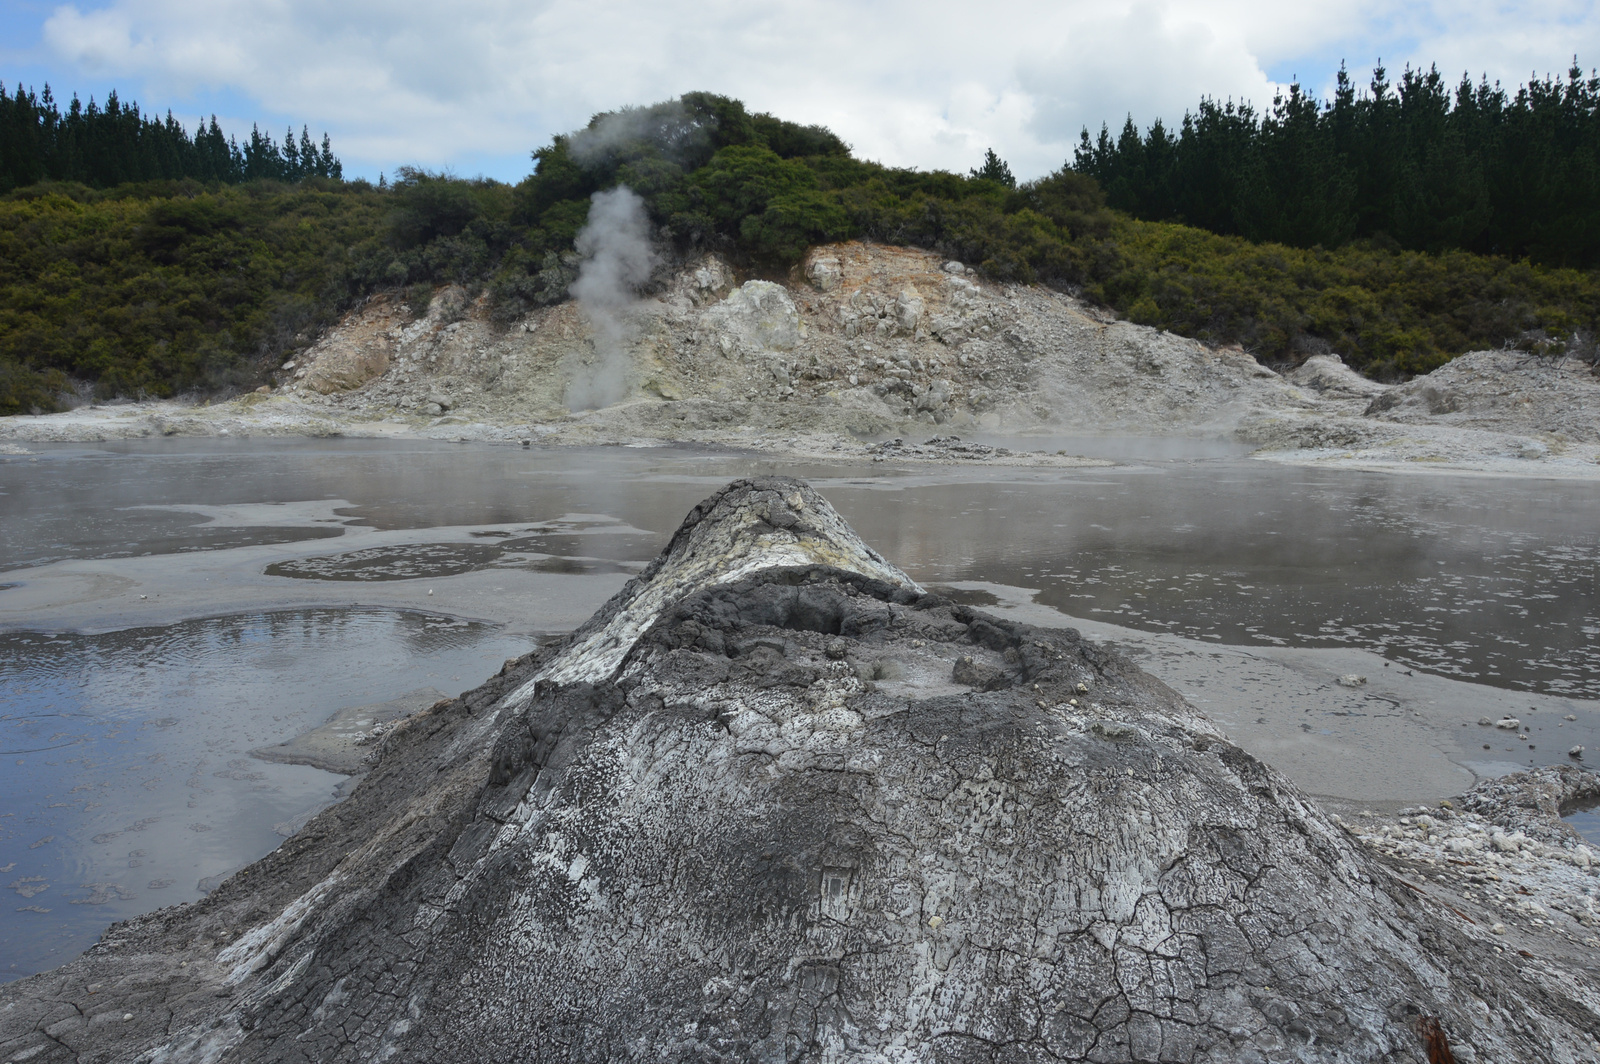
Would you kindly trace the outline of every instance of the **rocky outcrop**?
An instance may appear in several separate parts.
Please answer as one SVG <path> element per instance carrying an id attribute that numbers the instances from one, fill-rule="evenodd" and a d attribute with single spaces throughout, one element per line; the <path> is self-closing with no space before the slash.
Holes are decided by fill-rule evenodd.
<path id="1" fill-rule="evenodd" d="M 697 506 L 660 557 L 573 637 L 513 663 L 487 684 L 393 728 L 353 796 L 201 902 L 115 927 L 99 948 L 62 969 L 0 989 L 0 1054 L 7 1060 L 277 1061 L 456 1060 L 1051 1061 L 1575 1061 L 1593 1059 L 1596 987 L 1581 971 L 1536 980 L 1447 911 L 1429 908 L 1273 770 L 1236 748 L 1168 688 L 1073 632 L 1016 625 L 924 592 L 867 546 L 802 482 L 776 478 L 735 483 Z"/>
<path id="2" fill-rule="evenodd" d="M 1582 843 L 1577 832 L 1560 820 L 1564 810 L 1573 806 L 1600 802 L 1600 775 L 1569 765 L 1559 765 L 1482 781 L 1461 799 L 1463 809 L 1484 816 L 1491 824 L 1510 832 L 1520 832 L 1545 842 L 1575 849 Z M 1586 857 L 1583 868 L 1590 863 Z"/>
<path id="3" fill-rule="evenodd" d="M 1226 425 L 1249 409 L 1300 409 L 1310 400 L 1239 350 L 1220 350 L 1107 317 L 1080 300 L 1042 288 L 1000 285 L 919 249 L 850 243 L 815 247 L 784 284 L 767 278 L 738 281 L 728 264 L 712 255 L 675 267 L 628 314 L 633 336 L 628 403 L 583 417 L 587 426 L 613 425 L 617 435 L 679 434 L 673 414 L 643 409 L 663 400 L 700 402 L 691 430 L 755 423 L 850 432 L 884 432 L 910 424 L 1160 430 Z M 495 321 L 485 299 L 466 307 L 445 289 L 422 318 L 387 297 L 376 297 L 334 329 L 285 375 L 284 398 L 330 393 L 329 382 L 344 381 L 335 397 L 346 410 L 436 416 L 440 393 L 452 397 L 455 415 L 470 420 L 560 421 L 569 415 L 563 400 L 568 376 L 594 358 L 592 329 L 572 302 L 541 309 L 510 325 Z M 366 377 L 350 368 L 355 352 L 389 351 L 388 367 Z"/>
<path id="4" fill-rule="evenodd" d="M 1546 437 L 1542 442 L 1530 442 L 1529 447 L 1542 448 L 1552 443 L 1600 443 L 1600 376 L 1592 365 L 1578 359 L 1562 359 L 1510 350 L 1470 352 L 1430 373 L 1376 395 L 1365 411 L 1368 417 L 1405 424 L 1438 424 Z"/>
<path id="5" fill-rule="evenodd" d="M 297 358 L 285 363 L 281 371 L 294 386 L 322 395 L 345 392 L 359 388 L 382 376 L 388 371 L 405 315 L 405 307 L 387 296 L 379 296 L 369 301 L 362 316 L 350 327 L 336 329 L 320 338 L 316 344 Z"/>

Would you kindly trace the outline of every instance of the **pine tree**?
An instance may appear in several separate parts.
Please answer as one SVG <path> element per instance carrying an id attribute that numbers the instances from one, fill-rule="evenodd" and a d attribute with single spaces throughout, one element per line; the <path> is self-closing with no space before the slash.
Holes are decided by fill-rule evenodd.
<path id="1" fill-rule="evenodd" d="M 284 178 L 291 181 L 297 180 L 302 176 L 301 155 L 291 128 L 287 129 L 281 152 L 283 162 L 281 174 Z"/>
<path id="2" fill-rule="evenodd" d="M 318 164 L 319 158 L 317 151 L 310 137 L 308 128 L 303 126 L 299 142 L 299 169 L 296 175 L 297 180 L 313 176 L 319 176 Z"/>
<path id="3" fill-rule="evenodd" d="M 994 181 L 1006 188 L 1013 190 L 1016 186 L 1016 180 L 1008 164 L 998 157 L 992 148 L 986 151 L 983 165 L 979 168 L 970 171 L 970 177 L 974 179 L 985 179 Z"/>

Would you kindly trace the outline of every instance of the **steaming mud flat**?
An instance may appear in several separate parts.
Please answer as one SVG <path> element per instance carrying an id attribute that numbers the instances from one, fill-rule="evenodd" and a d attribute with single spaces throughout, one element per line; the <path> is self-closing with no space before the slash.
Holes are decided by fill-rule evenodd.
<path id="1" fill-rule="evenodd" d="M 805 463 L 692 448 L 530 448 L 409 441 L 176 439 L 88 447 L 57 444 L 0 460 L 7 528 L 0 621 L 15 646 L 0 679 L 24 712 L 8 715 L 12 818 L 0 819 L 0 862 L 20 909 L 0 915 L 10 963 L 45 968 L 90 942 L 108 921 L 182 899 L 268 849 L 334 797 L 340 776 L 251 756 L 304 735 L 338 712 L 435 690 L 448 695 L 587 618 L 658 550 L 668 529 L 708 488 L 737 474 L 802 470 L 859 529 L 921 582 L 1005 617 L 1078 629 L 1118 647 L 1184 694 L 1234 740 L 1349 815 L 1435 803 L 1490 775 L 1564 761 L 1571 745 L 1600 749 L 1592 653 L 1594 537 L 1600 497 L 1574 489 L 1554 511 L 1536 481 L 1405 477 L 1285 468 L 1248 461 L 1238 445 L 1042 438 L 1032 442 L 1090 458 L 1067 468 L 928 462 L 890 445 L 865 464 Z M 1478 725 L 1517 715 L 1523 733 Z"/>
<path id="2" fill-rule="evenodd" d="M 351 798 L 201 903 L 127 925 L 81 962 L 1 994 L 0 1048 L 49 1060 L 101 1049 L 162 1059 L 283 1059 L 286 1051 L 325 1059 L 353 1044 L 404 1058 L 477 1059 L 487 1044 L 526 1059 L 577 1059 L 573 1040 L 546 1037 L 555 1024 L 615 1056 L 704 1046 L 742 1058 L 785 1059 L 797 1045 L 894 1060 L 1009 1038 L 1033 1059 L 1123 1057 L 1188 1060 L 1276 1059 L 1421 1059 L 1589 1061 L 1599 1006 L 1593 950 L 1595 856 L 1554 819 L 1553 803 L 1596 792 L 1591 775 L 1569 768 L 1508 777 L 1503 793 L 1475 787 L 1458 812 L 1402 816 L 1393 831 L 1364 817 L 1369 847 L 1126 659 L 1068 631 L 1039 629 L 929 593 L 857 537 L 820 494 L 789 478 L 736 482 L 691 511 L 666 550 L 571 638 L 507 662 L 487 684 L 435 706 L 391 733 Z M 1513 927 L 1481 920 L 1513 882 L 1525 889 Z M 994 949 L 1016 927 L 1023 943 L 1046 925 L 1037 949 Z M 868 480 L 877 514 L 895 493 Z M 1433 844 L 1466 868 L 1438 867 Z M 376 570 L 419 564 L 370 556 Z"/>

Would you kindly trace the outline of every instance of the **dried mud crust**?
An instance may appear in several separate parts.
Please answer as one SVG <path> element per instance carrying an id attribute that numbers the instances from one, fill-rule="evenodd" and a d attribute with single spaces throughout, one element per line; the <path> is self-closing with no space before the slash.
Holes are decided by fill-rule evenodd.
<path id="1" fill-rule="evenodd" d="M 98 949 L 58 971 L 0 989 L 0 1060 L 374 1060 L 1425 1061 L 1442 1038 L 1460 1061 L 1594 1061 L 1595 982 L 1580 969 L 1530 971 L 1427 905 L 1274 771 L 1237 749 L 1167 687 L 1070 630 L 1032 629 L 919 591 L 864 547 L 809 487 L 778 478 L 734 484 L 698 507 L 661 558 L 570 640 L 509 664 L 497 678 L 394 729 L 355 795 L 200 903 L 119 926 Z M 835 564 L 795 563 L 783 544 L 826 533 Z M 744 558 L 748 571 L 692 569 L 707 553 Z M 603 661 L 603 676 L 563 683 L 571 663 Z M 595 634 L 638 628 L 618 657 Z M 680 582 L 667 600 L 649 593 L 662 580 Z"/>

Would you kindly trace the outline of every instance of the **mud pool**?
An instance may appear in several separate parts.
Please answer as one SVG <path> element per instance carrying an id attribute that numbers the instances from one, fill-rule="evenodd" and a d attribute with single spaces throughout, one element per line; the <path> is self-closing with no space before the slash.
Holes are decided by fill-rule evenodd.
<path id="1" fill-rule="evenodd" d="M 545 636 L 577 625 L 656 552 L 689 507 L 731 477 L 777 471 L 810 478 L 870 543 L 921 582 L 1037 623 L 1072 624 L 1122 647 L 1310 791 L 1352 804 L 1430 800 L 1464 790 L 1475 777 L 1564 760 L 1574 744 L 1600 760 L 1600 484 L 1328 471 L 1253 462 L 1232 445 L 1114 440 L 1009 440 L 1007 446 L 1113 457 L 1115 468 L 1043 471 L 976 466 L 783 464 L 768 457 L 683 448 L 570 450 L 381 441 L 216 439 L 37 446 L 35 455 L 0 457 L 0 851 L 0 980 L 53 966 L 87 946 L 109 921 L 196 897 L 219 877 L 266 852 L 336 794 L 344 776 L 250 757 L 251 750 L 305 733 L 340 709 L 432 688 L 454 695 Z M 1478 724 L 1516 715 L 1520 731 Z M 1593 810 L 1574 821 L 1595 832 Z"/>

